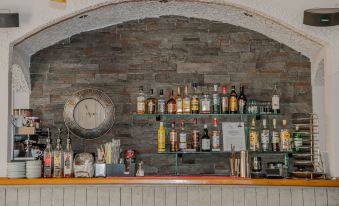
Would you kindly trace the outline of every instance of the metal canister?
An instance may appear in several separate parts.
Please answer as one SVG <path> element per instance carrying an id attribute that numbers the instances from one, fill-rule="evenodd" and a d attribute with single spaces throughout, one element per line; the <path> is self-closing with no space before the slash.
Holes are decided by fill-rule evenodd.
<path id="1" fill-rule="evenodd" d="M 243 150 L 241 151 L 240 152 L 240 177 L 244 177 L 242 178 L 248 177 L 249 173 L 248 168 L 248 151 Z"/>

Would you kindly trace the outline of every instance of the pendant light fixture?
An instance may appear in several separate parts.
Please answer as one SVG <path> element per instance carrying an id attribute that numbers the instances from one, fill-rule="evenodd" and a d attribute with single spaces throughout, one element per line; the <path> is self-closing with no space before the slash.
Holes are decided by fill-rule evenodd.
<path id="1" fill-rule="evenodd" d="M 339 25 L 339 8 L 318 8 L 316 9 L 309 9 L 304 11 L 304 16 L 303 23 L 306 25 L 323 27 L 328 26 L 332 26 Z"/>

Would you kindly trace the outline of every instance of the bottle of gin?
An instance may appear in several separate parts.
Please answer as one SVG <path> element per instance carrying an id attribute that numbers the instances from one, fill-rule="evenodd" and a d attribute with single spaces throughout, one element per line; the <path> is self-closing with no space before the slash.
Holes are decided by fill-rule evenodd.
<path id="1" fill-rule="evenodd" d="M 205 124 L 204 127 L 204 135 L 202 137 L 202 142 L 201 151 L 204 152 L 210 152 L 211 150 L 211 143 L 210 138 L 208 134 L 207 124 Z"/>
<path id="2" fill-rule="evenodd" d="M 191 100 L 188 94 L 188 88 L 186 84 L 185 89 L 185 93 L 183 99 L 183 113 L 186 114 L 190 114 L 191 112 Z"/>
<path id="3" fill-rule="evenodd" d="M 139 92 L 137 98 L 137 114 L 145 114 L 146 110 L 146 99 L 145 95 L 143 91 L 143 86 L 140 86 L 139 88 Z"/>
<path id="4" fill-rule="evenodd" d="M 160 125 L 158 131 L 158 152 L 166 152 L 166 132 L 163 122 L 160 122 Z"/>
<path id="5" fill-rule="evenodd" d="M 218 125 L 218 119 L 216 118 L 214 118 L 213 122 L 212 139 L 212 152 L 219 152 L 220 150 L 220 131 Z"/>
<path id="6" fill-rule="evenodd" d="M 238 112 L 239 114 L 243 114 L 246 113 L 246 105 L 247 101 L 246 97 L 244 93 L 244 87 L 242 84 L 240 87 L 240 94 L 238 100 Z"/>
<path id="7" fill-rule="evenodd" d="M 213 100 L 212 103 L 213 107 L 212 105 L 213 109 L 213 114 L 220 114 L 220 95 L 218 89 L 218 85 L 214 85 L 214 91 L 212 95 Z"/>
<path id="8" fill-rule="evenodd" d="M 147 97 L 147 113 L 150 114 L 156 114 L 156 99 L 154 95 L 153 94 L 153 89 L 150 89 L 150 95 L 148 99 Z"/>
<path id="9" fill-rule="evenodd" d="M 178 85 L 177 89 L 176 104 L 176 113 L 178 114 L 182 114 L 183 112 L 183 99 L 181 95 L 180 87 Z"/>
<path id="10" fill-rule="evenodd" d="M 281 147 L 281 151 L 291 151 L 291 136 L 289 131 L 287 127 L 287 121 L 285 120 L 283 120 L 283 125 L 280 133 Z"/>
<path id="11" fill-rule="evenodd" d="M 232 85 L 232 88 L 229 99 L 229 113 L 232 114 L 236 114 L 238 111 L 238 107 L 237 94 L 235 90 L 235 85 Z"/>
<path id="12" fill-rule="evenodd" d="M 280 112 L 280 97 L 278 88 L 278 84 L 276 83 L 274 83 L 273 90 L 272 101 L 271 105 L 272 103 L 272 110 L 274 114 L 279 114 Z"/>
<path id="13" fill-rule="evenodd" d="M 197 84 L 195 83 L 193 83 L 193 86 L 194 92 L 191 99 L 191 113 L 194 114 L 199 114 L 200 110 L 200 101 L 199 97 L 197 93 Z"/>
<path id="14" fill-rule="evenodd" d="M 181 151 L 185 151 L 187 148 L 187 133 L 186 133 L 184 121 L 181 121 L 180 127 L 179 140 L 179 150 Z"/>
<path id="15" fill-rule="evenodd" d="M 72 149 L 70 135 L 69 131 L 68 129 L 68 134 L 66 142 L 66 148 L 64 152 L 64 166 L 63 164 L 64 172 L 64 177 L 68 178 L 73 177 L 73 151 Z"/>
<path id="16" fill-rule="evenodd" d="M 53 152 L 54 161 L 53 177 L 58 177 L 56 178 L 63 177 L 63 151 L 61 145 L 61 129 L 59 129 L 58 133 L 58 137 L 56 141 L 56 146 Z"/>
<path id="17" fill-rule="evenodd" d="M 269 151 L 270 145 L 270 133 L 268 128 L 267 127 L 267 120 L 265 119 L 263 119 L 261 133 L 260 137 L 261 141 L 261 145 L 262 151 Z"/>
<path id="18" fill-rule="evenodd" d="M 200 133 L 197 123 L 197 118 L 194 118 L 192 133 L 192 139 L 191 144 L 192 142 L 191 148 L 195 150 L 196 151 L 200 151 Z"/>
<path id="19" fill-rule="evenodd" d="M 172 89 L 171 94 L 169 100 L 167 102 L 167 113 L 170 114 L 176 114 L 176 110 L 177 108 L 176 101 L 174 97 L 174 93 Z"/>
<path id="20" fill-rule="evenodd" d="M 301 147 L 303 146 L 302 134 L 299 130 L 299 126 L 297 125 L 295 130 L 293 134 L 294 148 L 294 150 L 298 152 L 299 151 L 301 151 Z"/>
<path id="21" fill-rule="evenodd" d="M 177 152 L 178 150 L 178 136 L 177 132 L 175 128 L 175 122 L 172 122 L 171 128 L 172 127 L 169 133 L 170 139 L 169 137 L 170 141 L 170 151 L 173 152 Z"/>
<path id="22" fill-rule="evenodd" d="M 43 162 L 44 170 L 43 175 L 45 178 L 49 178 L 53 177 L 53 150 L 51 146 L 51 143 L 50 130 L 51 129 L 47 128 L 48 138 L 47 136 L 46 143 L 46 147 L 44 151 L 44 157 Z"/>
<path id="23" fill-rule="evenodd" d="M 255 118 L 253 118 L 251 123 L 251 127 L 249 133 L 249 150 L 252 151 L 260 151 L 260 150 L 259 133 L 256 127 L 256 123 Z"/>
<path id="24" fill-rule="evenodd" d="M 271 133 L 271 137 L 272 151 L 276 151 L 276 152 L 280 151 L 280 134 L 277 128 L 276 120 L 277 119 L 273 118 L 272 123 L 272 128 L 273 126 Z"/>
<path id="25" fill-rule="evenodd" d="M 165 101 L 163 93 L 163 89 L 160 89 L 160 94 L 158 100 L 158 113 L 160 114 L 164 114 L 166 111 L 166 101 Z"/>
<path id="26" fill-rule="evenodd" d="M 200 113 L 203 114 L 210 114 L 211 112 L 211 102 L 210 97 L 207 92 L 204 94 L 203 94 L 200 103 L 201 101 L 201 104 L 200 109 L 201 107 Z"/>
<path id="27" fill-rule="evenodd" d="M 221 113 L 223 114 L 227 114 L 229 111 L 229 98 L 227 92 L 227 87 L 225 86 L 224 85 L 222 89 L 221 104 Z"/>

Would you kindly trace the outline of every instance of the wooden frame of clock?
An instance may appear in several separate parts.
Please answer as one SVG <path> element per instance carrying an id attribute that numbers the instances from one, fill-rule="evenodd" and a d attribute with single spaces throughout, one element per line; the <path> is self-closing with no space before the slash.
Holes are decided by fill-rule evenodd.
<path id="1" fill-rule="evenodd" d="M 89 89 L 84 89 L 76 92 L 69 98 L 65 104 L 64 109 L 63 115 L 65 124 L 68 129 L 75 135 L 81 138 L 90 139 L 94 139 L 102 136 L 106 134 L 112 127 L 114 123 L 115 119 L 115 107 L 112 101 L 105 93 L 101 91 L 96 89 L 88 88 Z M 104 120 L 96 127 L 92 129 L 86 129 L 80 126 L 75 119 L 74 114 L 75 109 L 79 103 L 87 99 L 92 99 L 100 103 L 104 111 Z"/>

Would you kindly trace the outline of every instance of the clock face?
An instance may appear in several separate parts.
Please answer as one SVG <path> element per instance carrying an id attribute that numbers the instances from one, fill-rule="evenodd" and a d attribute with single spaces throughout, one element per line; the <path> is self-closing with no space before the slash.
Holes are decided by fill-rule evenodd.
<path id="1" fill-rule="evenodd" d="M 81 127 L 85 129 L 94 129 L 98 127 L 104 122 L 105 118 L 105 111 L 101 103 L 94 99 L 84 99 L 77 104 L 74 110 L 74 119 L 77 124 Z"/>

